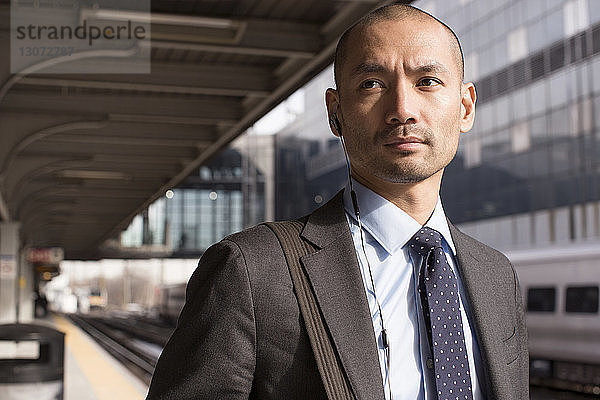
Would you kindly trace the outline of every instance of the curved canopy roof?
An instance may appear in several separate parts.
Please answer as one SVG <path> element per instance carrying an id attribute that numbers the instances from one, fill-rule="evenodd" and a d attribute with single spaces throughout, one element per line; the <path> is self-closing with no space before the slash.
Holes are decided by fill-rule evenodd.
<path id="1" fill-rule="evenodd" d="M 96 258 L 101 244 L 127 227 L 131 219 L 166 191 L 177 184 L 276 105 L 304 84 L 331 62 L 338 36 L 353 22 L 382 2 L 366 0 L 159 0 L 152 2 L 152 40 L 148 49 L 152 72 L 137 74 L 111 73 L 102 74 L 44 73 L 46 69 L 18 75 L 10 74 L 9 1 L 0 3 L 2 60 L 0 66 L 0 214 L 1 221 L 20 221 L 23 241 L 29 246 L 63 246 L 67 258 Z M 113 72 L 130 68 L 135 61 L 126 55 L 115 53 L 108 57 L 81 58 L 72 62 L 80 67 L 91 66 Z"/>

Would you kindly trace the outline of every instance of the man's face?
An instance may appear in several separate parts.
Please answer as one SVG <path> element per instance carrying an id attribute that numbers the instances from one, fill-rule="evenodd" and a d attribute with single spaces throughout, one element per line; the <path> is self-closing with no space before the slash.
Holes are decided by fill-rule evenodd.
<path id="1" fill-rule="evenodd" d="M 455 49 L 450 43 L 449 35 L 442 26 L 433 21 L 405 19 L 397 21 L 382 21 L 368 27 L 356 29 L 349 38 L 346 54 L 341 66 L 337 93 L 330 91 L 327 95 L 328 110 L 337 114 L 355 175 L 368 182 L 376 179 L 396 183 L 420 182 L 443 170 L 456 154 L 460 132 L 467 132 L 472 125 L 472 115 L 465 121 L 465 116 L 474 103 L 475 90 L 463 87 Z M 468 97 L 465 105 L 465 89 Z"/>

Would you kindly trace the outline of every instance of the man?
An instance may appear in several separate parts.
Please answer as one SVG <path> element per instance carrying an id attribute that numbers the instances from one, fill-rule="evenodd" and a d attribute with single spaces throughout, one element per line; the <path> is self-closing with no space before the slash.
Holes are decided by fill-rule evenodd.
<path id="1" fill-rule="evenodd" d="M 515 272 L 506 257 L 458 231 L 446 219 L 438 196 L 443 170 L 456 153 L 460 134 L 472 129 L 476 93 L 472 83 L 463 83 L 463 61 L 459 43 L 450 29 L 430 15 L 407 5 L 392 5 L 377 9 L 344 33 L 336 50 L 335 69 L 337 90 L 330 89 L 325 93 L 332 131 L 344 141 L 352 176 L 346 189 L 305 219 L 298 239 L 310 244 L 316 251 L 300 258 L 345 376 L 355 399 L 528 399 L 528 359 L 521 301 Z M 159 360 L 147 399 L 322 399 L 326 397 L 282 249 L 273 232 L 263 224 L 227 238 L 206 251 L 188 285 L 187 300 L 177 328 Z"/>

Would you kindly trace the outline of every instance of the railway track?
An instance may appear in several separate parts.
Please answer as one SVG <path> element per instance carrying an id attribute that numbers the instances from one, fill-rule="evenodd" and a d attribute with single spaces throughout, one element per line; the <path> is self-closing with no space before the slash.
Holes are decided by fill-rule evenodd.
<path id="1" fill-rule="evenodd" d="M 166 342 L 170 334 L 170 329 L 162 327 L 155 326 L 132 319 L 125 321 L 119 318 L 103 316 L 85 316 L 73 314 L 68 316 L 72 322 L 78 326 L 88 334 L 107 351 L 127 367 L 130 371 L 144 382 L 149 385 L 161 349 Z"/>
<path id="2" fill-rule="evenodd" d="M 149 384 L 161 349 L 166 343 L 173 329 L 152 321 L 120 315 L 81 315 L 73 314 L 68 316 L 72 321 L 87 333 L 112 355 L 121 362 L 145 383 Z M 576 384 L 560 380 L 531 376 L 531 400 L 585 400 L 600 399 L 597 386 Z"/>
<path id="3" fill-rule="evenodd" d="M 530 399 L 533 400 L 598 400 L 600 397 L 596 395 L 584 394 L 567 390 L 553 389 L 546 387 L 542 386 L 532 385 L 530 388 Z"/>
<path id="4" fill-rule="evenodd" d="M 536 387 L 556 390 L 558 392 L 575 393 L 581 396 L 573 398 L 584 399 L 600 399 L 600 366 L 573 362 L 540 360 L 538 359 L 532 359 L 530 371 L 530 383 L 532 387 Z"/>
<path id="5" fill-rule="evenodd" d="M 532 394 L 531 399 L 534 400 L 538 399 L 543 400 L 568 400 L 600 400 L 600 391 L 597 385 L 589 384 L 584 384 L 551 378 L 530 377 L 531 392 Z"/>

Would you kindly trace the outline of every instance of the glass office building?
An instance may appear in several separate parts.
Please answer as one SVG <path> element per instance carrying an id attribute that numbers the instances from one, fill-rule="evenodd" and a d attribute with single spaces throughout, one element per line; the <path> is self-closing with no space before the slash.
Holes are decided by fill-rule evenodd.
<path id="1" fill-rule="evenodd" d="M 162 256 L 179 257 L 196 257 L 214 243 L 231 233 L 239 231 L 246 227 L 265 220 L 268 207 L 265 207 L 266 179 L 270 173 L 268 169 L 256 167 L 252 159 L 270 157 L 271 141 L 267 140 L 265 145 L 252 146 L 250 150 L 232 146 L 222 152 L 175 188 L 169 191 L 135 218 L 121 235 L 120 242 L 124 248 L 136 248 L 146 255 L 155 252 Z M 243 144 L 247 141 L 244 137 L 238 144 Z"/>
<path id="2" fill-rule="evenodd" d="M 501 1 L 473 0 L 469 1 L 417 1 L 415 5 L 425 7 L 453 27 L 462 42 L 465 59 L 465 79 L 475 81 L 478 94 L 476 120 L 473 130 L 462 138 L 458 156 L 446 173 L 443 190 L 446 210 L 453 220 L 484 241 L 506 250 L 591 240 L 599 237 L 600 156 L 600 2 L 584 0 L 535 0 Z"/>

